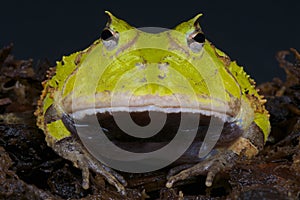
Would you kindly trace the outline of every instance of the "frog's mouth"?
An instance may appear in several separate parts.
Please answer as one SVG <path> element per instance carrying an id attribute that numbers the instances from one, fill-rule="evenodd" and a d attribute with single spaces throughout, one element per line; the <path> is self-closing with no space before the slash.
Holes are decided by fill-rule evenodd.
<path id="1" fill-rule="evenodd" d="M 81 113 L 80 118 L 66 119 L 71 116 L 64 116 L 63 121 L 68 130 L 74 134 L 80 136 L 77 131 L 83 130 L 89 132 L 99 132 L 99 127 L 101 127 L 101 134 L 105 134 L 108 139 L 120 148 L 131 152 L 140 153 L 152 152 L 161 148 L 168 144 L 176 135 L 180 129 L 182 117 L 184 116 L 186 121 L 198 119 L 197 124 L 194 126 L 186 128 L 183 130 L 186 134 L 197 133 L 192 144 L 186 152 L 175 164 L 190 162 L 199 161 L 198 154 L 200 148 L 212 120 L 218 121 L 218 125 L 222 125 L 221 132 L 211 136 L 212 137 L 219 136 L 216 146 L 223 147 L 228 146 L 243 133 L 242 132 L 241 128 L 233 122 L 225 121 L 231 117 L 225 114 L 224 113 L 222 118 L 211 115 L 208 111 L 204 111 L 202 115 L 199 110 L 172 108 L 159 109 L 153 106 L 146 106 L 144 107 L 131 107 L 129 113 L 127 108 L 123 110 L 121 107 L 113 109 L 101 109 L 80 111 Z M 120 118 L 130 116 L 131 120 L 138 126 L 145 127 L 151 123 L 151 114 L 155 113 L 155 116 L 166 115 L 166 120 L 162 128 L 153 136 L 145 138 L 136 137 L 123 130 L 115 120 L 116 118 L 123 120 Z M 95 119 L 96 119 L 98 123 L 95 127 Z M 73 115 L 79 114 L 75 112 Z"/>
<path id="2" fill-rule="evenodd" d="M 91 133 L 98 132 L 104 133 L 109 140 L 119 147 L 125 150 L 139 153 L 155 151 L 165 146 L 173 139 L 180 128 L 181 121 L 184 115 L 186 121 L 191 121 L 197 119 L 197 123 L 192 126 L 188 127 L 183 130 L 186 134 L 190 134 L 196 132 L 196 136 L 193 144 L 188 151 L 188 158 L 198 159 L 198 151 L 206 135 L 211 121 L 217 121 L 217 124 L 222 126 L 219 132 L 213 133 L 212 137 L 218 137 L 216 146 L 228 146 L 237 138 L 241 135 L 242 131 L 234 120 L 240 104 L 236 103 L 234 107 L 222 101 L 215 99 L 208 99 L 208 97 L 203 97 L 203 103 L 194 102 L 186 96 L 182 95 L 179 102 L 178 94 L 176 97 L 171 96 L 165 97 L 150 95 L 131 98 L 129 105 L 121 96 L 115 103 L 111 103 L 111 96 L 105 96 L 102 94 L 95 103 L 88 104 L 88 97 L 77 98 L 70 102 L 64 101 L 63 105 L 71 110 L 65 110 L 69 114 L 63 117 L 64 125 L 73 133 L 80 136 L 80 129 Z M 116 120 L 124 117 L 124 121 L 129 120 L 138 126 L 145 127 L 152 123 L 150 114 L 155 112 L 155 116 L 163 115 L 166 116 L 166 120 L 162 128 L 154 135 L 150 137 L 139 137 L 139 133 L 135 133 L 132 137 L 132 133 L 124 130 Z M 126 130 L 127 123 L 122 123 Z M 96 118 L 97 124 L 94 123 Z M 98 130 L 101 126 L 101 131 Z"/>

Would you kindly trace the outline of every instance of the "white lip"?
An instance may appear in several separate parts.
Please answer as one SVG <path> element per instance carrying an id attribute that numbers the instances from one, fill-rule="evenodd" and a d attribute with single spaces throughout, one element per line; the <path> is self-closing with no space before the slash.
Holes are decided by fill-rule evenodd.
<path id="1" fill-rule="evenodd" d="M 94 115 L 98 113 L 102 113 L 109 112 L 107 113 L 120 112 L 141 112 L 150 111 L 168 113 L 178 113 L 182 112 L 183 113 L 187 113 L 200 114 L 208 116 L 212 116 L 220 118 L 223 122 L 228 122 L 232 120 L 232 117 L 226 114 L 217 112 L 216 111 L 202 110 L 190 108 L 163 108 L 151 105 L 152 106 L 132 107 L 117 107 L 97 108 L 91 108 L 77 111 L 71 114 L 70 114 L 73 119 L 78 119 L 76 120 L 83 119 L 85 116 L 90 115 Z"/>

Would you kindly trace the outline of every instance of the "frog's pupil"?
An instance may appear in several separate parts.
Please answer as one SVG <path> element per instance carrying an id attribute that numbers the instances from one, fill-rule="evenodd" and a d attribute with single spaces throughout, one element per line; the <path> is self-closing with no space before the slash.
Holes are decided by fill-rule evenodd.
<path id="1" fill-rule="evenodd" d="M 112 37 L 113 37 L 113 35 L 111 31 L 107 29 L 106 29 L 102 31 L 101 35 L 101 39 L 103 40 L 107 40 Z"/>
<path id="2" fill-rule="evenodd" d="M 204 43 L 205 41 L 205 37 L 203 33 L 198 33 L 193 37 L 193 41 L 194 40 L 199 43 Z"/>

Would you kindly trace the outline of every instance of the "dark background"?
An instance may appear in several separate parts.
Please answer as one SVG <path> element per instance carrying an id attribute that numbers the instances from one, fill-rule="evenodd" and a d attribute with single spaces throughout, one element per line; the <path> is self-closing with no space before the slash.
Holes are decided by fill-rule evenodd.
<path id="1" fill-rule="evenodd" d="M 62 55 L 66 55 L 85 48 L 98 38 L 107 20 L 103 10 L 109 10 L 118 17 L 137 27 L 145 27 L 150 26 L 171 28 L 183 21 L 189 19 L 198 13 L 205 13 L 200 21 L 203 30 L 209 40 L 218 47 L 227 53 L 233 60 L 237 60 L 239 64 L 244 66 L 247 72 L 259 83 L 271 80 L 274 76 L 284 77 L 283 70 L 278 67 L 275 57 L 277 51 L 293 47 L 300 50 L 300 0 L 257 0 L 245 1 L 229 0 L 225 1 L 215 0 L 182 0 L 178 1 L 166 0 L 152 0 L 148 1 L 136 0 L 109 0 L 105 1 L 97 0 L 84 0 L 77 1 L 73 0 L 28 0 L 24 1 L 16 0 L 10 0 L 0 2 L 0 47 L 14 42 L 14 53 L 17 58 L 24 59 L 32 58 L 35 60 L 47 58 L 54 66 L 55 60 L 60 60 Z"/>

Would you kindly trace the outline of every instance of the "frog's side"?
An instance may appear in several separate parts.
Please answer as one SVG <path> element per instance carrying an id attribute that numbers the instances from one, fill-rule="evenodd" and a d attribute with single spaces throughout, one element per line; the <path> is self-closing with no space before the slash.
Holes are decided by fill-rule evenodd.
<path id="1" fill-rule="evenodd" d="M 96 93 L 96 108 L 102 108 L 101 112 L 110 111 L 111 92 L 113 91 L 120 95 L 119 100 L 113 109 L 116 111 L 126 104 L 122 100 L 122 94 L 136 88 L 149 78 L 172 87 L 172 92 L 163 88 L 150 84 L 145 87 L 141 87 L 133 93 L 133 108 L 138 108 L 146 112 L 150 105 L 162 112 L 172 112 L 173 108 L 180 107 L 173 98 L 174 93 L 182 98 L 183 105 L 197 113 L 218 117 L 228 124 L 237 127 L 241 133 L 237 135 L 232 133 L 233 140 L 229 144 L 217 146 L 213 154 L 197 164 L 189 168 L 179 167 L 170 171 L 166 185 L 171 188 L 174 182 L 201 174 L 207 174 L 206 186 L 211 186 L 215 173 L 232 167 L 239 156 L 251 157 L 257 154 L 262 148 L 270 131 L 269 116 L 263 105 L 265 101 L 257 92 L 254 86 L 254 82 L 236 62 L 232 62 L 223 52 L 215 48 L 210 42 L 206 40 L 197 21 L 201 15 L 181 24 L 175 28 L 179 35 L 167 31 L 156 34 L 145 33 L 134 28 L 107 12 L 110 19 L 99 40 L 95 41 L 90 47 L 84 50 L 63 58 L 57 65 L 55 69 L 49 69 L 48 78 L 43 84 L 44 88 L 36 113 L 38 120 L 37 124 L 45 133 L 47 143 L 61 156 L 73 162 L 75 166 L 82 170 L 83 184 L 84 189 L 89 187 L 89 169 L 101 174 L 121 192 L 125 192 L 126 181 L 118 174 L 94 158 L 83 146 L 76 136 L 76 132 L 72 117 L 76 113 L 84 113 L 85 109 L 92 108 L 94 104 L 89 97 Z M 182 86 L 179 78 L 167 70 L 172 67 L 180 72 L 181 76 L 187 77 L 196 96 L 190 96 L 188 91 Z M 157 50 L 143 50 L 135 51 L 135 46 L 161 45 L 167 48 L 168 52 Z M 130 76 L 124 75 L 136 68 L 143 70 L 143 75 Z M 121 77 L 129 84 L 125 87 L 114 88 Z M 88 83 L 95 83 L 101 73 L 103 74 L 97 87 Z M 209 94 L 207 84 L 216 89 L 213 94 Z M 222 85 L 216 84 L 216 74 L 221 77 Z M 193 107 L 194 103 L 201 104 L 199 110 Z M 212 103 L 216 110 L 207 110 Z M 202 76 L 195 72 L 193 67 L 200 71 Z M 75 84 L 76 79 L 80 79 L 81 84 Z M 180 61 L 179 57 L 185 57 L 185 61 Z M 147 63 L 158 63 L 153 67 Z M 218 112 L 226 108 L 226 113 Z M 115 61 L 109 64 L 109 60 Z M 193 65 L 186 61 L 191 61 Z M 155 74 L 159 76 L 150 76 Z"/>

